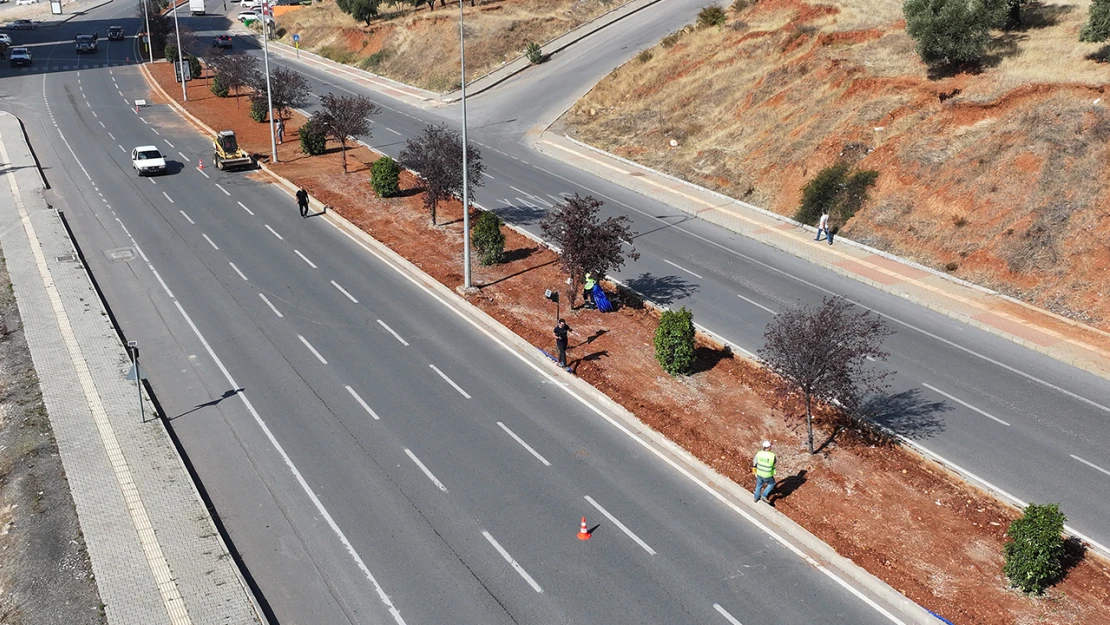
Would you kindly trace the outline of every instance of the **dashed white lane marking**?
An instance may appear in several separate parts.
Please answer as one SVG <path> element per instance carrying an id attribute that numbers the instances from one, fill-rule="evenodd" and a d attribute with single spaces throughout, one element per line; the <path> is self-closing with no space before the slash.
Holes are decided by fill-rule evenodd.
<path id="1" fill-rule="evenodd" d="M 197 166 L 197 171 L 207 178 L 211 178 L 210 177 L 208 174 L 198 167 Z"/>
<path id="2" fill-rule="evenodd" d="M 524 570 L 522 566 L 515 561 L 510 555 L 487 531 L 483 530 L 482 534 L 519 575 L 538 593 L 544 593 L 539 584 Z"/>
<path id="3" fill-rule="evenodd" d="M 742 295 L 737 294 L 737 297 L 745 301 L 774 315 L 778 314 L 776 311 L 753 300 Z"/>
<path id="4" fill-rule="evenodd" d="M 225 195 L 230 196 L 231 194 L 223 187 L 218 183 L 214 183 Z"/>
<path id="5" fill-rule="evenodd" d="M 249 214 L 253 216 L 254 214 L 255 213 L 241 202 L 237 202 L 239 206 L 245 210 Z"/>
<path id="6" fill-rule="evenodd" d="M 529 196 L 531 195 L 514 186 L 510 185 L 509 186 L 509 187 L 522 195 Z"/>
<path id="7" fill-rule="evenodd" d="M 214 249 L 219 250 L 219 248 L 207 234 L 203 233 L 202 234 L 203 237 Z"/>
<path id="8" fill-rule="evenodd" d="M 517 442 L 546 466 L 550 467 L 551 463 L 529 445 L 502 422 L 498 421 L 497 424 L 499 426 Z"/>
<path id="9" fill-rule="evenodd" d="M 729 613 L 720 605 L 715 603 L 713 606 L 716 611 L 721 614 L 724 618 L 728 620 L 731 625 L 742 625 L 742 623 L 735 618 Z"/>
<path id="10" fill-rule="evenodd" d="M 294 249 L 295 254 L 297 255 L 313 269 L 319 268 L 310 260 L 303 254 L 298 250 Z"/>
<path id="11" fill-rule="evenodd" d="M 380 420 L 379 416 L 374 412 L 352 387 L 348 385 L 345 388 L 360 405 L 363 409 L 367 411 L 373 419 Z"/>
<path id="12" fill-rule="evenodd" d="M 326 360 L 309 342 L 306 338 L 299 334 L 298 337 L 303 344 L 313 353 L 322 364 L 328 364 Z"/>
<path id="13" fill-rule="evenodd" d="M 351 301 L 356 304 L 359 303 L 357 299 L 336 282 L 334 280 L 330 280 L 331 284 L 334 286 Z"/>
<path id="14" fill-rule="evenodd" d="M 656 555 L 655 551 L 626 526 L 599 504 L 591 497 L 587 495 L 584 498 L 610 521 L 651 555 Z"/>
<path id="15" fill-rule="evenodd" d="M 151 129 L 156 135 L 160 135 L 161 134 L 157 131 L 158 130 L 153 128 Z"/>
<path id="16" fill-rule="evenodd" d="M 98 116 L 96 112 L 95 111 L 91 111 L 91 115 L 92 114 L 94 118 L 98 118 Z"/>
<path id="17" fill-rule="evenodd" d="M 1103 473 L 1110 476 L 1110 470 L 1105 469 L 1099 466 L 1084 459 L 1074 455 L 1070 455 L 1070 457 L 1082 463 Z"/>
<path id="18" fill-rule="evenodd" d="M 283 315 L 270 301 L 263 293 L 259 293 L 260 298 L 264 301 L 279 318 L 283 317 Z"/>
<path id="19" fill-rule="evenodd" d="M 92 108 L 91 103 L 86 100 L 86 103 L 87 107 L 91 109 Z"/>
<path id="20" fill-rule="evenodd" d="M 382 327 L 396 338 L 400 342 L 405 346 L 409 346 L 409 343 L 381 319 L 376 320 Z M 444 375 L 441 372 L 440 375 Z M 432 368 L 435 369 L 434 365 Z"/>
<path id="21" fill-rule="evenodd" d="M 699 279 L 704 279 L 703 276 L 689 270 L 666 259 L 661 259 L 666 263 Z"/>
<path id="22" fill-rule="evenodd" d="M 101 121 L 97 122 L 103 127 L 101 128 L 106 128 L 105 124 Z"/>
<path id="23" fill-rule="evenodd" d="M 246 281 L 249 279 L 245 275 L 234 263 L 229 261 L 229 264 L 233 270 L 237 273 L 242 280 Z"/>
<path id="24" fill-rule="evenodd" d="M 119 95 L 122 97 L 124 97 L 121 90 L 118 90 Z M 126 101 L 126 98 L 125 99 Z"/>
<path id="25" fill-rule="evenodd" d="M 113 134 L 109 131 L 108 133 L 110 137 L 112 140 L 116 140 L 116 139 Z"/>
<path id="26" fill-rule="evenodd" d="M 173 199 L 164 191 L 163 190 L 163 194 L 170 203 L 175 203 Z"/>
<path id="27" fill-rule="evenodd" d="M 276 237 L 280 240 L 284 240 L 284 238 L 272 228 L 267 224 L 264 224 L 266 229 L 267 229 Z"/>
<path id="28" fill-rule="evenodd" d="M 171 149 L 176 147 L 167 139 L 164 139 L 164 142 L 171 147 Z"/>
<path id="29" fill-rule="evenodd" d="M 179 155 L 187 162 L 188 162 L 189 158 L 188 156 L 183 153 L 184 152 L 178 151 Z"/>
<path id="30" fill-rule="evenodd" d="M 1010 426 L 1011 424 L 986 412 L 935 387 L 927 383 L 922 383 L 923 386 L 959 404 L 1006 426 Z"/>
<path id="31" fill-rule="evenodd" d="M 149 125 L 149 122 L 148 122 L 143 118 L 140 115 L 140 120 L 145 124 Z"/>
<path id="32" fill-rule="evenodd" d="M 496 179 L 491 175 L 485 172 L 482 172 L 482 175 L 492 180 L 492 179 Z"/>
<path id="33" fill-rule="evenodd" d="M 384 129 L 399 136 L 402 136 L 402 133 L 399 132 L 387 127 L 383 126 L 381 127 L 384 128 Z"/>
<path id="34" fill-rule="evenodd" d="M 440 490 L 445 493 L 449 491 L 447 489 L 435 476 L 419 459 L 410 449 L 406 448 L 404 451 L 410 458 L 421 470 L 436 486 Z"/>
<path id="35" fill-rule="evenodd" d="M 120 150 L 126 153 L 127 152 L 125 148 L 121 145 L 117 144 L 117 148 L 118 146 Z"/>
<path id="36" fill-rule="evenodd" d="M 445 374 L 434 365 L 430 364 L 430 368 L 432 369 L 440 376 L 446 381 L 454 388 L 467 399 L 471 399 L 471 396 L 464 391 L 461 387 L 452 380 Z"/>
<path id="37" fill-rule="evenodd" d="M 190 224 L 195 225 L 195 223 L 191 218 L 186 212 L 182 210 L 178 210 L 182 215 Z"/>

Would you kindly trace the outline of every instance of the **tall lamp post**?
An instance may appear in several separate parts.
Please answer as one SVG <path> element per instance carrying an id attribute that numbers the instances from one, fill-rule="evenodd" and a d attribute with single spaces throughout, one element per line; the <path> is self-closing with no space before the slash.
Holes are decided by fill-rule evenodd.
<path id="1" fill-rule="evenodd" d="M 146 28 L 145 36 L 146 36 L 148 50 L 149 62 L 153 63 L 153 51 L 152 40 L 150 31 L 149 12 L 149 0 L 144 0 L 144 16 Z"/>
<path id="2" fill-rule="evenodd" d="M 264 46 L 264 69 L 265 73 L 269 123 L 271 135 L 271 163 L 278 162 L 276 147 L 275 129 L 272 99 L 271 94 L 271 84 L 269 67 L 268 62 L 268 42 L 269 16 L 270 10 L 268 1 L 264 0 L 262 8 L 263 12 L 262 19 Z"/>
<path id="3" fill-rule="evenodd" d="M 471 289 L 471 282 L 470 242 L 469 219 L 468 172 L 468 151 L 467 132 L 466 99 L 465 52 L 463 16 L 463 0 L 459 0 L 460 16 L 459 21 L 460 43 L 461 87 L 462 129 L 462 174 L 464 249 L 464 289 Z"/>
<path id="4" fill-rule="evenodd" d="M 183 53 L 181 45 L 179 26 L 177 14 L 178 0 L 171 0 L 174 4 L 173 16 L 174 16 L 176 39 L 177 44 L 178 66 L 180 74 L 183 97 L 183 101 L 188 101 L 185 75 L 185 71 L 183 59 Z"/>

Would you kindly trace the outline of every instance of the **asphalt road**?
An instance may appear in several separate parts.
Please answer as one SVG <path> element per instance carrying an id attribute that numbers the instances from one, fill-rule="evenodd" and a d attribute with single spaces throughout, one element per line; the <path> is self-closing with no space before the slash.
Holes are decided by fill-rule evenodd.
<path id="1" fill-rule="evenodd" d="M 898 333 L 884 343 L 891 356 L 885 366 L 894 372 L 890 392 L 871 401 L 874 418 L 1015 499 L 1041 503 L 1058 502 L 1069 519 L 1069 528 L 1105 547 L 1110 539 L 1110 438 L 1104 425 L 1110 412 L 1110 386 L 1105 380 L 774 249 L 700 220 L 662 203 L 560 163 L 517 141 L 521 131 L 554 119 L 552 107 L 528 105 L 526 93 L 537 103 L 556 97 L 561 106 L 570 104 L 560 93 L 583 93 L 598 75 L 636 53 L 636 44 L 650 43 L 666 22 L 675 27 L 691 15 L 686 4 L 663 2 L 619 24 L 621 29 L 584 44 L 591 53 L 553 58 L 534 75 L 528 71 L 475 98 L 469 110 L 481 111 L 469 135 L 481 150 L 488 177 L 475 193 L 478 204 L 539 236 L 538 222 L 554 202 L 571 193 L 591 194 L 607 202 L 604 214 L 628 216 L 639 234 L 633 242 L 642 256 L 614 276 L 664 305 L 690 307 L 698 323 L 749 352 L 758 351 L 767 324 L 780 310 L 799 304 L 817 304 L 823 297 L 839 295 L 884 316 Z M 271 63 L 296 69 L 310 79 L 313 93 L 363 93 L 383 106 L 367 144 L 394 157 L 428 122 L 458 126 L 458 107 L 423 110 L 374 91 L 340 73 L 323 72 L 316 66 L 271 56 Z M 667 11 L 661 21 L 654 11 Z"/>
<path id="2" fill-rule="evenodd" d="M 65 214 L 128 338 L 139 342 L 145 366 L 164 409 L 273 615 L 282 623 L 662 623 L 890 623 L 878 610 L 664 462 L 651 448 L 597 415 L 542 369 L 527 365 L 448 306 L 320 217 L 300 219 L 289 197 L 255 175 L 195 169 L 194 161 L 209 152 L 209 144 L 166 106 L 131 108 L 148 90 L 135 66 L 102 67 L 135 56 L 131 42 L 103 45 L 98 55 L 73 56 L 71 34 L 121 23 L 134 33 L 133 7 L 111 5 L 64 26 L 27 35 L 48 43 L 34 47 L 36 67 L 26 72 L 0 68 L 8 108 L 22 117 L 52 189 L 49 199 Z M 172 160 L 169 176 L 136 178 L 128 157 L 133 146 L 154 143 Z M 575 537 L 582 515 L 598 528 L 587 544 Z"/>

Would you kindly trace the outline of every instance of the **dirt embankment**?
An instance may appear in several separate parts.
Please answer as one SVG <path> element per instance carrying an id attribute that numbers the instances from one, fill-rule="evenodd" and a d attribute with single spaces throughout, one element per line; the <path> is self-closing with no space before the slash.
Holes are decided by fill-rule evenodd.
<path id="1" fill-rule="evenodd" d="M 300 45 L 307 50 L 402 82 L 438 92 L 452 91 L 460 86 L 458 6 L 449 2 L 430 12 L 425 6 L 415 11 L 408 5 L 382 3 L 380 16 L 368 26 L 341 12 L 333 0 L 325 0 L 319 4 L 285 12 L 277 17 L 279 33 L 286 44 L 293 45 L 292 34 L 300 34 Z M 466 56 L 468 82 L 521 55 L 529 42 L 543 43 L 621 4 L 626 0 L 479 0 L 474 7 L 464 4 L 464 19 L 467 43 Z"/>
<path id="2" fill-rule="evenodd" d="M 640 55 L 605 79 L 562 119 L 565 129 L 591 144 L 786 215 L 794 215 L 805 181 L 840 158 L 881 173 L 867 206 L 845 225 L 845 235 L 1102 328 L 1110 330 L 1110 251 L 1100 235 L 1110 229 L 1110 103 L 1103 91 L 1110 69 L 1094 58 L 1106 51 L 1098 44 L 1079 44 L 1076 33 L 1088 14 L 1086 0 L 1029 3 L 1025 8 L 1026 29 L 997 36 L 982 72 L 931 78 L 914 53 L 914 42 L 905 34 L 899 3 L 840 0 L 815 7 L 796 0 L 762 0 L 747 9 L 732 11 L 725 26 L 685 32 Z"/>

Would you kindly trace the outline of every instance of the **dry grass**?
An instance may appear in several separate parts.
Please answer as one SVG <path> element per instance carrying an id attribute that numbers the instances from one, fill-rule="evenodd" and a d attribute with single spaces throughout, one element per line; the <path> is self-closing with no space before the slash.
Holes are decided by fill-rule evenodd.
<path id="1" fill-rule="evenodd" d="M 409 84 L 440 92 L 453 90 L 459 86 L 458 32 L 458 12 L 450 7 L 438 8 L 434 11 L 402 9 L 400 5 L 384 5 L 382 19 L 376 20 L 368 27 L 340 11 L 331 1 L 283 14 L 278 19 L 279 27 L 285 30 L 283 38 L 290 46 L 292 33 L 300 33 L 303 48 L 318 53 L 325 52 L 339 60 Z M 472 80 L 521 55 L 528 42 L 545 42 L 621 4 L 622 0 L 488 0 L 465 10 L 467 45 L 467 78 Z"/>

